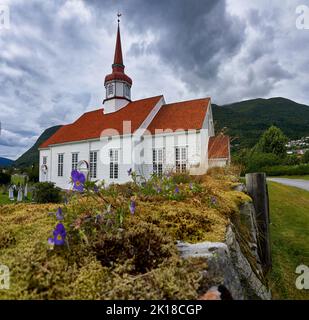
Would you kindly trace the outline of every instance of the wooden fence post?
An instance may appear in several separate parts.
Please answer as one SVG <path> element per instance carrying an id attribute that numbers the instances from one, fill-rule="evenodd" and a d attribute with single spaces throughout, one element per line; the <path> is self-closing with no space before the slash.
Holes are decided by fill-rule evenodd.
<path id="1" fill-rule="evenodd" d="M 271 269 L 272 263 L 271 256 L 270 239 L 269 222 L 270 224 L 269 209 L 269 205 L 268 190 L 266 180 L 266 173 L 250 173 L 246 175 L 246 186 L 249 194 L 253 200 L 253 202 L 255 209 L 256 218 L 258 229 L 258 250 L 264 273 L 265 274 Z"/>

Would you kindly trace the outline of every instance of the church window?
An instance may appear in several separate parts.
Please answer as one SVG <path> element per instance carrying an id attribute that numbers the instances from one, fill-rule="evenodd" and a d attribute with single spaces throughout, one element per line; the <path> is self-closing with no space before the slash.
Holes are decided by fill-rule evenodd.
<path id="1" fill-rule="evenodd" d="M 97 151 L 91 151 L 90 154 L 89 168 L 90 178 L 97 178 Z"/>
<path id="2" fill-rule="evenodd" d="M 162 176 L 163 172 L 164 158 L 164 149 L 162 148 L 158 148 L 160 149 L 153 149 L 153 173 L 159 176 Z"/>
<path id="3" fill-rule="evenodd" d="M 125 95 L 126 97 L 130 97 L 130 87 L 127 85 L 125 85 L 124 88 Z"/>
<path id="4" fill-rule="evenodd" d="M 187 170 L 188 160 L 188 156 L 187 147 L 176 147 L 175 152 L 175 158 L 176 172 L 180 172 L 185 173 Z"/>
<path id="5" fill-rule="evenodd" d="M 59 177 L 63 177 L 63 173 L 64 159 L 64 154 L 58 154 L 58 175 Z"/>
<path id="6" fill-rule="evenodd" d="M 108 92 L 108 96 L 113 95 L 114 89 L 113 88 L 113 84 L 109 84 L 107 88 Z"/>
<path id="7" fill-rule="evenodd" d="M 119 173 L 119 150 L 115 149 L 111 149 L 109 150 L 110 164 L 110 179 L 118 179 Z"/>
<path id="8" fill-rule="evenodd" d="M 44 156 L 42 161 L 43 165 L 46 165 L 47 163 L 47 156 Z"/>
<path id="9" fill-rule="evenodd" d="M 75 170 L 77 170 L 78 162 L 78 153 L 72 153 L 72 171 Z"/>

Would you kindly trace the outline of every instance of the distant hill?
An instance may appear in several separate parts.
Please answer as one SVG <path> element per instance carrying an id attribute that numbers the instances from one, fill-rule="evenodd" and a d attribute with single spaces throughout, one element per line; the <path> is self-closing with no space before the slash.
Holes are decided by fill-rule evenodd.
<path id="1" fill-rule="evenodd" d="M 233 138 L 232 145 L 240 147 L 252 147 L 257 141 L 262 133 L 270 126 L 274 125 L 282 129 L 285 134 L 291 139 L 305 136 L 309 136 L 309 106 L 300 104 L 290 100 L 282 98 L 273 98 L 269 99 L 255 99 L 221 106 L 213 105 L 213 114 L 216 132 L 220 131 L 222 128 L 227 127 L 226 133 Z"/>
<path id="2" fill-rule="evenodd" d="M 27 151 L 14 162 L 15 167 L 25 167 L 29 166 L 33 164 L 38 164 L 39 162 L 39 154 L 38 147 L 46 140 L 56 132 L 61 126 L 62 125 L 57 125 L 59 126 L 54 126 L 47 129 L 43 132 L 37 140 L 35 144 Z"/>
<path id="3" fill-rule="evenodd" d="M 7 167 L 12 165 L 14 161 L 6 158 L 0 157 L 0 167 Z"/>

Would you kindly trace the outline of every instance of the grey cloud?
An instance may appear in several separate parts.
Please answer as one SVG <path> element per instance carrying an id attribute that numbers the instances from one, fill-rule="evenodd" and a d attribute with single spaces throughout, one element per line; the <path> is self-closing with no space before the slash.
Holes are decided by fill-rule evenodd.
<path id="1" fill-rule="evenodd" d="M 132 4 L 131 0 L 125 9 L 126 13 L 132 22 L 132 29 L 137 32 L 142 33 L 149 30 L 159 34 L 158 39 L 156 43 L 151 44 L 151 50 L 158 53 L 164 64 L 172 66 L 179 76 L 192 88 L 197 87 L 201 87 L 203 82 L 210 78 L 215 78 L 220 64 L 225 63 L 225 60 L 237 53 L 241 46 L 244 36 L 244 26 L 239 19 L 230 17 L 226 10 L 226 6 L 225 1 L 221 0 L 169 1 L 148 1 L 146 6 L 145 1 L 137 0 Z M 146 50 L 144 44 L 140 46 L 134 43 L 132 53 L 138 54 L 137 48 Z M 137 7 L 141 10 L 132 10 Z M 193 72 L 195 77 L 190 77 Z M 196 80 L 201 83 L 196 85 Z"/>
<path id="2" fill-rule="evenodd" d="M 221 104 L 254 97 L 283 96 L 295 99 L 299 97 L 307 104 L 309 99 L 307 87 L 309 58 L 307 57 L 309 32 L 298 32 L 293 21 L 295 13 L 292 3 L 287 9 L 280 1 L 245 2 L 248 9 L 245 15 L 229 13 L 227 5 L 241 0 L 123 0 L 83 1 L 83 12 L 74 12 L 69 6 L 63 17 L 63 9 L 68 2 L 64 0 L 28 1 L 11 1 L 12 30 L 0 34 L 0 121 L 13 134 L 2 137 L 1 154 L 18 156 L 21 152 L 30 147 L 36 137 L 49 126 L 73 121 L 87 110 L 99 108 L 104 94 L 103 81 L 105 74 L 110 71 L 114 49 L 117 9 L 123 13 L 121 24 L 125 57 L 125 62 L 128 66 L 129 75 L 133 77 L 134 85 L 132 92 L 135 99 L 163 93 L 168 101 L 193 98 L 208 95 L 212 96 L 214 102 Z M 296 7 L 298 0 L 290 0 Z"/>

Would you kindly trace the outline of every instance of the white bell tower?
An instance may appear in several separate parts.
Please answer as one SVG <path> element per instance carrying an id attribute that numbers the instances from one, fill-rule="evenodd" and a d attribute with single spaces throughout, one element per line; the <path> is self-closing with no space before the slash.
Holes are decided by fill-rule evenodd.
<path id="1" fill-rule="evenodd" d="M 125 74 L 124 71 L 125 67 L 123 63 L 122 51 L 121 42 L 119 22 L 120 22 L 119 18 L 122 15 L 118 13 L 118 23 L 116 44 L 114 58 L 114 62 L 112 65 L 112 73 L 106 76 L 104 84 L 106 91 L 106 96 L 103 102 L 104 112 L 105 114 L 117 111 L 127 105 L 131 100 L 131 93 L 132 79 Z"/>

